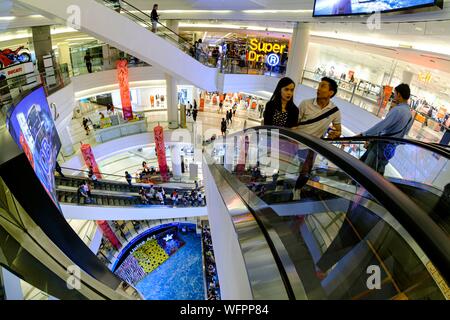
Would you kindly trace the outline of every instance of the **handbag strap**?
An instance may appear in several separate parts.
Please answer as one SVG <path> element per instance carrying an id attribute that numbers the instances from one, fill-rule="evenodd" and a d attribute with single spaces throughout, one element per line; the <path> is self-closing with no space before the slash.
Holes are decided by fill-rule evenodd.
<path id="1" fill-rule="evenodd" d="M 309 120 L 303 121 L 298 123 L 298 125 L 308 125 L 322 120 L 339 111 L 339 107 L 335 107 L 320 115 L 315 118 Z"/>

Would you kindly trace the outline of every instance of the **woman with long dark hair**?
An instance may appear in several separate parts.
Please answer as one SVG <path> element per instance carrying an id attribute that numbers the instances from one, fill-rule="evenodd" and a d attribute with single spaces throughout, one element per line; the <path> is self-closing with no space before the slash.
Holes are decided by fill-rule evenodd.
<path id="1" fill-rule="evenodd" d="M 299 113 L 299 110 L 293 101 L 295 86 L 294 80 L 284 76 L 279 82 L 270 100 L 266 105 L 264 113 L 264 125 L 268 125 L 289 128 L 297 126 Z"/>

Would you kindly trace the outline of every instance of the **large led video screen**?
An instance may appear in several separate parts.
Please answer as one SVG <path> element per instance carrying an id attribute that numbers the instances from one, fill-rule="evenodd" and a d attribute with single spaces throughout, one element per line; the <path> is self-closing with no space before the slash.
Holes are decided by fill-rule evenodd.
<path id="1" fill-rule="evenodd" d="M 387 12 L 431 6 L 436 4 L 439 0 L 315 0 L 313 15 L 314 17 L 327 16 L 357 15 L 370 14 L 376 12 Z"/>
<path id="2" fill-rule="evenodd" d="M 61 143 L 49 107 L 45 93 L 44 88 L 40 87 L 29 94 L 13 106 L 10 110 L 7 122 L 10 134 L 18 145 L 24 152 L 41 183 L 54 202 L 59 207 L 57 200 L 54 173 L 57 156 L 61 147 Z"/>

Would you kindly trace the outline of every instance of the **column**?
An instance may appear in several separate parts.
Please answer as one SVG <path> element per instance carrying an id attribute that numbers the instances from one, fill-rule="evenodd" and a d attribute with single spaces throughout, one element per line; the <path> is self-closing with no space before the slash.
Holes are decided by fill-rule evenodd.
<path id="1" fill-rule="evenodd" d="M 289 50 L 288 62 L 286 76 L 291 78 L 295 83 L 300 83 L 305 65 L 307 56 L 309 41 L 309 25 L 305 23 L 296 23 L 293 33 Z"/>
<path id="2" fill-rule="evenodd" d="M 52 54 L 52 43 L 50 30 L 50 26 L 37 26 L 32 28 L 33 44 L 39 72 L 44 74 L 45 70 L 43 56 L 50 55 Z"/>
<path id="3" fill-rule="evenodd" d="M 170 75 L 166 73 L 166 91 L 167 111 L 168 117 L 167 117 L 169 124 L 169 129 L 177 129 L 179 125 L 178 124 L 178 100 L 177 81 Z"/>
<path id="4" fill-rule="evenodd" d="M 61 144 L 61 151 L 64 157 L 70 156 L 75 153 L 73 146 L 73 142 L 70 131 L 70 121 L 69 121 L 65 124 L 63 124 L 59 127 L 61 128 L 58 132 L 60 138 Z"/>
<path id="5" fill-rule="evenodd" d="M 67 64 L 69 72 L 72 70 L 71 60 L 70 53 L 69 43 L 65 42 L 62 42 L 58 44 L 59 59 L 59 63 L 60 65 Z"/>
<path id="6" fill-rule="evenodd" d="M 172 168 L 173 176 L 176 177 L 181 177 L 182 173 L 181 162 L 181 147 L 178 145 L 176 144 L 171 146 L 171 156 Z"/>
<path id="7" fill-rule="evenodd" d="M 404 70 L 402 76 L 402 83 L 404 83 L 410 85 L 411 85 L 412 80 L 414 76 L 414 74 L 410 71 Z"/>

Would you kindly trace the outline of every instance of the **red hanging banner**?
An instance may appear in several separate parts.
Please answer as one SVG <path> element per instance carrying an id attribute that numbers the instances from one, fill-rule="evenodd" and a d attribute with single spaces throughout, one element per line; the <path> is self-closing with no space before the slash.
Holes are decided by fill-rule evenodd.
<path id="1" fill-rule="evenodd" d="M 205 103 L 205 99 L 203 98 L 200 99 L 199 111 L 202 112 L 204 111 Z"/>
<path id="2" fill-rule="evenodd" d="M 97 223 L 103 234 L 110 242 L 115 249 L 119 250 L 122 246 L 121 242 L 119 240 L 116 235 L 107 222 L 107 221 L 104 220 L 100 220 L 95 222 Z"/>
<path id="3" fill-rule="evenodd" d="M 85 163 L 89 171 L 90 167 L 92 167 L 95 175 L 96 175 L 97 179 L 102 179 L 102 176 L 99 169 L 94 156 L 91 146 L 88 144 L 82 144 L 81 147 L 81 152 Z"/>
<path id="4" fill-rule="evenodd" d="M 168 169 L 165 150 L 164 135 L 163 128 L 159 125 L 154 128 L 154 140 L 155 142 L 159 168 L 162 180 L 167 182 L 168 178 Z"/>
<path id="5" fill-rule="evenodd" d="M 130 91 L 129 87 L 128 66 L 128 60 L 117 60 L 117 72 L 120 90 L 121 99 L 123 115 L 125 120 L 129 120 L 133 119 Z"/>

